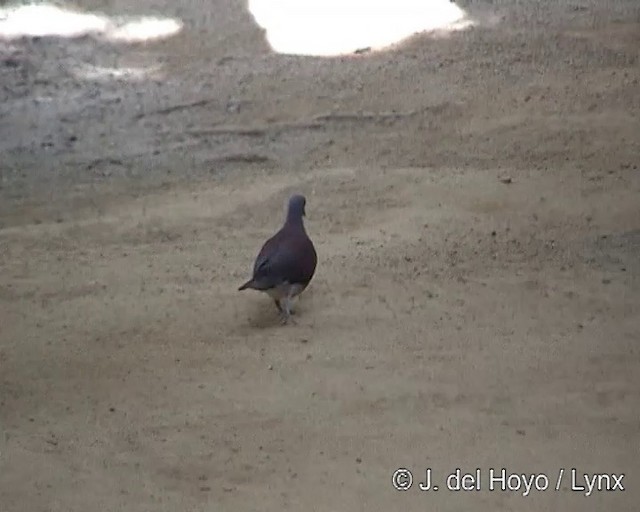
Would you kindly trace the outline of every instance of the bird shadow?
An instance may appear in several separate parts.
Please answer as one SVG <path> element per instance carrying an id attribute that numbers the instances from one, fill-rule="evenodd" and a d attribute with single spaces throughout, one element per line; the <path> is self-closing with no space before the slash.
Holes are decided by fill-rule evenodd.
<path id="1" fill-rule="evenodd" d="M 287 324 L 282 324 L 282 318 L 278 310 L 272 300 L 257 300 L 251 304 L 244 325 L 249 328 L 256 329 L 267 329 L 282 328 L 301 327 L 307 324 L 303 320 L 306 310 L 308 309 L 305 305 L 301 305 L 299 301 L 294 301 L 292 309 L 292 314 Z"/>
<path id="2" fill-rule="evenodd" d="M 260 303 L 252 306 L 247 319 L 246 324 L 247 327 L 262 329 L 286 327 L 281 321 L 281 317 L 277 309 L 273 303 Z"/>

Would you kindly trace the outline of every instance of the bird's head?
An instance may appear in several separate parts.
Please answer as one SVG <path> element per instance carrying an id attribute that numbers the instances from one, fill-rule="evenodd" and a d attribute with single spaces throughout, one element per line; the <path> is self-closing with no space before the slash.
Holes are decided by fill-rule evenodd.
<path id="1" fill-rule="evenodd" d="M 290 197 L 288 205 L 288 218 L 299 218 L 306 216 L 305 206 L 306 208 L 306 199 L 303 195 L 297 194 Z"/>

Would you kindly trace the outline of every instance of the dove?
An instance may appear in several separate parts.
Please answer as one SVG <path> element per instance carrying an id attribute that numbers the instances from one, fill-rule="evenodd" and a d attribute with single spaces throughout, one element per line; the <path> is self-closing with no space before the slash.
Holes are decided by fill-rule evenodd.
<path id="1" fill-rule="evenodd" d="M 280 230 L 264 243 L 254 263 L 252 278 L 237 289 L 239 290 L 252 289 L 266 293 L 273 299 L 281 315 L 282 324 L 288 323 L 291 315 L 292 300 L 306 289 L 315 273 L 317 262 L 317 254 L 313 243 L 306 232 L 303 221 L 305 216 L 306 198 L 302 195 L 297 194 L 290 197 L 287 209 L 286 219 Z"/>

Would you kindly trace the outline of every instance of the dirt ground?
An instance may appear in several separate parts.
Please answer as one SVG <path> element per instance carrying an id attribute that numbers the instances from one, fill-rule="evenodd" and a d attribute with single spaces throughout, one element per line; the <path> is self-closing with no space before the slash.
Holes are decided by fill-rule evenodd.
<path id="1" fill-rule="evenodd" d="M 182 18 L 186 29 L 164 42 L 116 45 L 94 37 L 25 39 L 0 42 L 0 511 L 450 511 L 637 511 L 640 498 L 640 195 L 640 5 L 635 1 L 476 1 L 463 5 L 477 26 L 446 36 L 418 35 L 387 51 L 332 58 L 276 55 L 241 1 L 90 0 L 83 7 L 109 14 L 159 14 Z M 258 293 L 236 291 L 248 276 L 260 244 L 282 224 L 286 198 L 294 191 L 308 195 L 306 226 L 317 247 L 320 262 L 313 283 L 299 300 L 295 325 L 281 326 L 273 302 Z M 489 492 L 489 467 L 549 476 L 547 492 Z M 570 468 L 582 473 L 624 473 L 624 492 L 571 491 Z M 160 66 L 149 79 L 80 79 L 76 69 L 85 64 L 115 67 Z M 448 492 L 443 478 L 457 468 L 482 471 L 481 491 Z M 415 471 L 414 487 L 403 493 L 392 488 L 392 473 L 401 466 Z M 431 468 L 440 492 L 418 490 L 427 466 Z M 559 468 L 566 469 L 561 491 L 554 491 Z"/>

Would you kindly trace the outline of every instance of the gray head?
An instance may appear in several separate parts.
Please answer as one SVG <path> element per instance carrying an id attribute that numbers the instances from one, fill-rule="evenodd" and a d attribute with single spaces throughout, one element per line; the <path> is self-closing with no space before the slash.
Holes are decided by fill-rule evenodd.
<path id="1" fill-rule="evenodd" d="M 289 220 L 301 220 L 306 214 L 305 210 L 306 202 L 306 198 L 302 195 L 296 194 L 291 196 L 288 203 L 287 218 Z"/>

